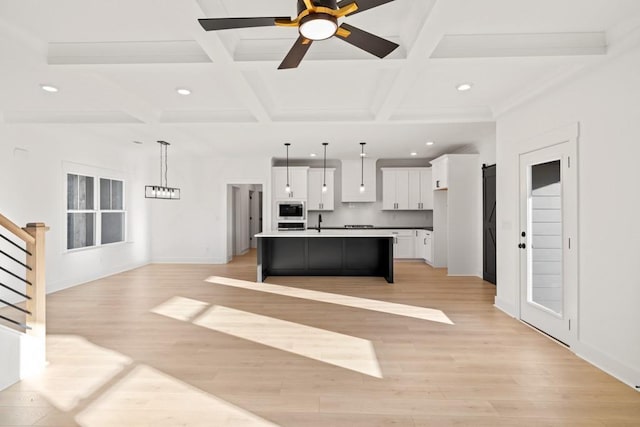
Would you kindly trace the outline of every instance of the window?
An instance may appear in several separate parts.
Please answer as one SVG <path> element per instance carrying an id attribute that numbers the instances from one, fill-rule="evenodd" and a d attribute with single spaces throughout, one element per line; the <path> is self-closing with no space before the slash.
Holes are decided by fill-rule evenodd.
<path id="1" fill-rule="evenodd" d="M 124 182 L 120 180 L 101 178 L 97 180 L 94 177 L 76 174 L 67 174 L 67 249 L 70 250 L 125 241 L 126 227 L 126 213 L 124 203 Z M 96 181 L 99 181 L 99 185 L 96 189 Z M 96 200 L 100 205 L 96 208 Z"/>
<path id="2" fill-rule="evenodd" d="M 95 235 L 96 231 L 95 224 L 96 215 L 94 207 L 95 202 L 94 197 L 94 178 L 89 176 L 67 174 L 67 249 L 76 249 L 95 245 Z"/>
<path id="3" fill-rule="evenodd" d="M 101 243 L 106 244 L 125 241 L 125 219 L 123 185 L 123 181 L 100 178 L 100 200 L 101 222 Z"/>

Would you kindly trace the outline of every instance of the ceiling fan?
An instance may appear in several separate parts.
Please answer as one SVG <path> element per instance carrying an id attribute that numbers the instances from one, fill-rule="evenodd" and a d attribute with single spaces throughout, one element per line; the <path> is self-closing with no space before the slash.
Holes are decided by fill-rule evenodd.
<path id="1" fill-rule="evenodd" d="M 338 19 L 371 9 L 390 2 L 394 0 L 297 0 L 298 15 L 294 20 L 289 17 L 220 18 L 199 19 L 199 22 L 206 31 L 212 31 L 241 28 L 273 26 L 288 27 L 297 27 L 300 35 L 283 61 L 278 68 L 283 69 L 297 68 L 313 42 L 328 39 L 335 36 L 347 42 L 380 58 L 384 58 L 396 49 L 399 45 L 345 23 L 338 25 Z"/>

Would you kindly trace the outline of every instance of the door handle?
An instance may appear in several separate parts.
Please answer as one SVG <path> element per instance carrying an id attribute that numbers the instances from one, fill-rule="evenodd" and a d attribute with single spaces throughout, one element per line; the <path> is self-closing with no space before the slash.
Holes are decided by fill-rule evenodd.
<path id="1" fill-rule="evenodd" d="M 440 182 L 438 179 L 436 182 L 436 188 L 439 188 L 440 186 Z"/>
<path id="2" fill-rule="evenodd" d="M 422 244 L 426 245 L 426 236 L 424 239 L 424 243 Z"/>

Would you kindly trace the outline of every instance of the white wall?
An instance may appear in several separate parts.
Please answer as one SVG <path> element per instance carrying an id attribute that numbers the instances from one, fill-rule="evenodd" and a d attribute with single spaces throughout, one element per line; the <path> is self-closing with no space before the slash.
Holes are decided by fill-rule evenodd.
<path id="1" fill-rule="evenodd" d="M 640 385 L 640 280 L 637 267 L 640 256 L 640 225 L 637 216 L 640 209 L 640 166 L 640 56 L 640 47 L 613 58 L 575 79 L 500 117 L 497 124 L 498 282 L 496 305 L 513 315 L 518 316 L 519 256 L 518 250 L 519 194 L 519 153 L 537 148 L 525 141 L 534 136 L 579 121 L 580 133 L 578 145 L 579 205 L 579 303 L 578 342 L 574 351 L 632 385 Z"/>
<path id="2" fill-rule="evenodd" d="M 457 154 L 478 154 L 477 165 L 475 168 L 480 177 L 479 184 L 479 188 L 476 194 L 477 198 L 476 205 L 479 209 L 477 219 L 475 226 L 476 233 L 475 240 L 477 258 L 476 259 L 475 275 L 482 278 L 483 276 L 483 255 L 484 251 L 483 242 L 483 230 L 484 226 L 483 221 L 483 198 L 482 165 L 484 164 L 488 166 L 496 164 L 496 135 L 493 133 L 481 139 L 476 144 L 470 144 L 454 152 Z M 497 164 L 497 168 L 501 167 Z"/>
<path id="3" fill-rule="evenodd" d="M 145 264 L 149 261 L 148 204 L 144 198 L 144 187 L 147 176 L 145 147 L 110 137 L 108 133 L 101 133 L 97 128 L 57 126 L 6 126 L 0 126 L 0 180 L 2 187 L 0 194 L 0 212 L 22 227 L 29 222 L 43 222 L 52 229 L 46 234 L 47 273 L 47 292 L 51 292 Z M 80 168 L 90 168 L 115 176 L 123 176 L 126 181 L 126 203 L 128 214 L 128 238 L 126 243 L 70 252 L 66 252 L 66 181 L 65 170 L 72 165 L 76 165 Z"/>
<path id="4" fill-rule="evenodd" d="M 231 231 L 228 219 L 227 207 L 230 200 L 227 189 L 228 184 L 261 184 L 264 191 L 264 200 L 271 200 L 270 189 L 271 163 L 270 159 L 241 158 L 224 158 L 213 156 L 193 156 L 183 155 L 174 151 L 171 160 L 172 180 L 175 185 L 181 188 L 181 201 L 162 201 L 152 204 L 151 215 L 151 226 L 154 231 L 151 236 L 152 258 L 154 262 L 219 263 L 226 263 L 229 255 L 228 235 Z M 271 222 L 270 211 L 265 208 L 263 222 L 267 228 Z"/>

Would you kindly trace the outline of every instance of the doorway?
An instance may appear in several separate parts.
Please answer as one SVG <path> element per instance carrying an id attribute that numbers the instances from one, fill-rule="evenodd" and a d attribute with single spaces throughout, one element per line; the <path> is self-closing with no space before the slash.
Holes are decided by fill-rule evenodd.
<path id="1" fill-rule="evenodd" d="M 489 166 L 483 165 L 482 171 L 483 175 L 483 279 L 495 285 L 497 277 L 497 248 L 496 243 L 497 239 L 496 214 L 496 165 Z"/>
<path id="2" fill-rule="evenodd" d="M 227 184 L 227 261 L 231 261 L 233 257 L 245 255 L 253 248 L 257 248 L 257 242 L 254 236 L 262 231 L 263 194 L 263 189 L 261 184 Z"/>
<path id="3" fill-rule="evenodd" d="M 521 278 L 520 295 L 520 307 L 521 319 L 566 345 L 570 347 L 576 338 L 578 281 L 577 260 L 577 164 L 576 147 L 578 141 L 574 139 L 520 155 L 520 241 L 519 245 Z"/>

